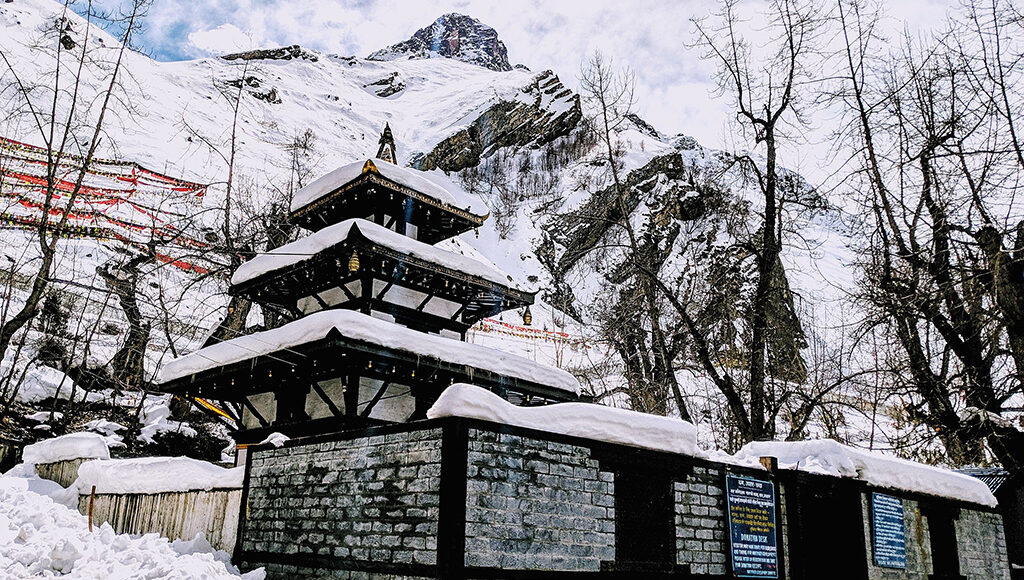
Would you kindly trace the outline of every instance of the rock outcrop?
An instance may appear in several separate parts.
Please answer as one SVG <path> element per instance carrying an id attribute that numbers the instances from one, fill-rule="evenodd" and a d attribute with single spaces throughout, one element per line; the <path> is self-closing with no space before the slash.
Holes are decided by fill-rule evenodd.
<path id="1" fill-rule="evenodd" d="M 523 88 L 515 100 L 503 100 L 492 106 L 475 120 L 470 126 L 443 140 L 429 153 L 413 161 L 414 166 L 423 170 L 441 169 L 447 171 L 456 171 L 477 165 L 482 157 L 501 147 L 542 145 L 568 134 L 582 119 L 580 97 L 564 86 L 553 72 L 548 70 L 535 77 L 532 83 Z"/>
<path id="2" fill-rule="evenodd" d="M 506 48 L 494 29 L 471 17 L 455 13 L 449 13 L 440 17 L 432 24 L 417 31 L 410 39 L 377 51 L 369 55 L 367 59 L 384 61 L 395 60 L 435 58 L 440 57 L 454 59 L 497 71 L 511 71 L 512 67 L 508 60 Z"/>
<path id="3" fill-rule="evenodd" d="M 239 60 L 285 60 L 300 59 L 315 62 L 319 61 L 317 55 L 306 50 L 297 45 L 292 46 L 268 49 L 259 49 L 226 55 L 221 58 L 228 61 Z"/>

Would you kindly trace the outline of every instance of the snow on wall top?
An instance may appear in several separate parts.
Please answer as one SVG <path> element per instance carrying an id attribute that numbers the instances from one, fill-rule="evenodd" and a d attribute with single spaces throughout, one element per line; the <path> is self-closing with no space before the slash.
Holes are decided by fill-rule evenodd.
<path id="1" fill-rule="evenodd" d="M 110 454 L 104 437 L 95 433 L 79 432 L 48 439 L 26 446 L 23 450 L 22 461 L 27 464 L 43 464 L 85 458 L 109 459 Z"/>
<path id="2" fill-rule="evenodd" d="M 756 464 L 760 457 L 769 456 L 778 458 L 780 468 L 801 470 L 805 472 L 860 479 L 876 486 L 949 498 L 994 507 L 998 502 L 984 482 L 973 477 L 936 467 L 885 455 L 878 452 L 849 447 L 832 440 L 812 440 L 789 442 L 753 442 L 746 445 L 734 456 L 739 462 Z"/>
<path id="3" fill-rule="evenodd" d="M 379 159 L 373 159 L 351 163 L 337 168 L 295 192 L 291 205 L 291 211 L 296 211 L 318 200 L 362 175 L 364 166 L 370 160 L 381 176 L 449 205 L 456 206 L 457 199 L 445 189 L 422 176 L 420 172 L 403 168 Z M 471 206 L 469 210 L 480 214 L 478 207 L 475 211 Z"/>
<path id="4" fill-rule="evenodd" d="M 485 389 L 469 384 L 455 384 L 444 390 L 439 398 L 427 412 L 429 418 L 455 416 L 479 419 L 554 433 L 692 456 L 698 455 L 695 426 L 690 422 L 628 410 L 587 403 L 559 403 L 538 407 L 518 407 Z"/>
<path id="5" fill-rule="evenodd" d="M 158 382 L 163 383 L 216 367 L 250 359 L 325 338 L 331 330 L 336 330 L 347 338 L 485 370 L 498 374 L 545 385 L 576 394 L 580 391 L 579 382 L 568 372 L 495 349 L 416 331 L 400 325 L 349 310 L 329 310 L 314 313 L 278 328 L 236 338 L 213 345 L 166 363 L 161 370 Z"/>
<path id="6" fill-rule="evenodd" d="M 79 493 L 89 493 L 95 484 L 97 493 L 158 493 L 218 489 L 233 489 L 242 487 L 244 472 L 244 467 L 224 468 L 207 462 L 185 457 L 145 457 L 129 459 L 116 459 L 105 461 L 90 461 L 82 464 L 79 469 L 79 476 L 75 483 Z"/>
<path id="7" fill-rule="evenodd" d="M 235 272 L 230 280 L 233 285 L 238 285 L 268 273 L 309 259 L 319 252 L 341 243 L 348 238 L 351 230 L 355 229 L 371 241 L 401 253 L 413 256 L 438 265 L 484 279 L 500 285 L 514 285 L 512 278 L 495 267 L 472 258 L 445 250 L 423 243 L 364 219 L 350 219 L 330 226 L 303 238 L 270 251 L 242 264 Z"/>

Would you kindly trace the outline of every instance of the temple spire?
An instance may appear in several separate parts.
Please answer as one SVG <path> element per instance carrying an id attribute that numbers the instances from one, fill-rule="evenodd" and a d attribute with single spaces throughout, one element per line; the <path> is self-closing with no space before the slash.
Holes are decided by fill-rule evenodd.
<path id="1" fill-rule="evenodd" d="M 388 123 L 386 122 L 385 127 L 381 135 L 379 142 L 379 148 L 375 158 L 377 158 L 393 164 L 397 164 L 397 155 L 396 148 L 392 132 Z"/>

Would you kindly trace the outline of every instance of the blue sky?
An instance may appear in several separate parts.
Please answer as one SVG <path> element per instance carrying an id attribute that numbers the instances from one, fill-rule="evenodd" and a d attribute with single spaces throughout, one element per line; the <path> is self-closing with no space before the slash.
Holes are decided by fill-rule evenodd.
<path id="1" fill-rule="evenodd" d="M 698 50 L 687 48 L 694 30 L 691 18 L 705 15 L 714 4 L 703 0 L 547 0 L 415 0 L 154 0 L 137 45 L 157 60 L 183 60 L 253 48 L 296 44 L 330 53 L 361 56 L 404 39 L 445 12 L 458 12 L 470 15 L 495 28 L 507 47 L 511 63 L 523 63 L 533 70 L 553 69 L 569 86 L 574 86 L 583 59 L 597 49 L 618 65 L 632 68 L 637 78 L 638 113 L 666 134 L 686 133 L 713 147 L 729 146 L 730 139 L 725 122 L 730 115 L 726 100 L 714 96 L 713 64 L 701 59 Z M 894 30 L 940 22 L 956 0 L 894 0 L 885 4 L 890 16 L 888 26 Z M 126 0 L 93 0 L 102 7 L 113 11 Z M 762 0 L 751 0 L 747 4 L 758 5 Z"/>

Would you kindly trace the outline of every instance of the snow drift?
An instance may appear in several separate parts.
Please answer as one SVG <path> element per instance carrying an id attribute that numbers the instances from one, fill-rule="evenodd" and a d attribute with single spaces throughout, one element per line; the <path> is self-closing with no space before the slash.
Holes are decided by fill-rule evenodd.
<path id="1" fill-rule="evenodd" d="M 741 463 L 757 463 L 759 457 L 769 456 L 778 458 L 780 468 L 801 470 L 805 472 L 860 479 L 875 486 L 950 498 L 993 507 L 998 503 L 986 484 L 979 479 L 940 468 L 885 455 L 878 452 L 849 447 L 832 440 L 811 440 L 807 441 L 783 442 L 772 441 L 747 443 L 734 457 Z"/>
<path id="2" fill-rule="evenodd" d="M 73 433 L 45 440 L 26 446 L 23 451 L 22 459 L 25 464 L 42 464 L 68 460 L 87 458 L 102 459 L 109 459 L 110 455 L 106 440 L 102 435 L 86 432 Z"/>
<path id="3" fill-rule="evenodd" d="M 521 407 L 513 405 L 485 389 L 470 384 L 455 384 L 446 389 L 427 413 L 428 418 L 436 418 L 453 416 L 471 418 L 566 435 L 693 456 L 697 455 L 696 429 L 691 422 L 588 403 L 561 403 L 538 407 Z"/>
<path id="4" fill-rule="evenodd" d="M 106 523 L 90 532 L 86 518 L 77 512 L 29 489 L 29 481 L 21 478 L 2 476 L 0 482 L 0 574 L 4 578 L 60 577 L 69 579 L 126 578 L 152 578 L 190 580 L 196 579 L 217 580 L 240 577 L 246 580 L 262 580 L 266 576 L 262 568 L 242 575 L 231 563 L 227 553 L 213 550 L 201 535 L 192 540 L 171 542 L 154 534 L 133 537 L 127 534 L 118 534 Z"/>

